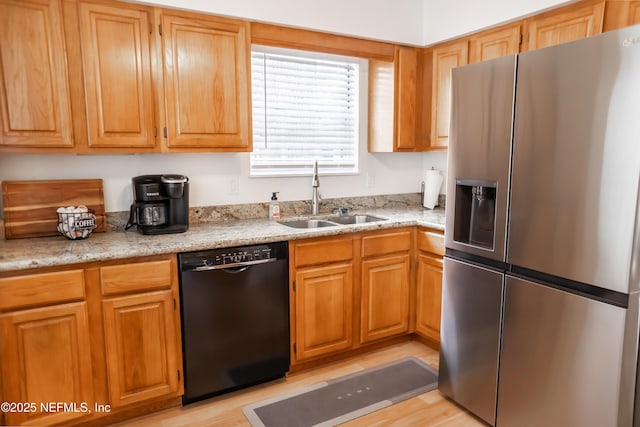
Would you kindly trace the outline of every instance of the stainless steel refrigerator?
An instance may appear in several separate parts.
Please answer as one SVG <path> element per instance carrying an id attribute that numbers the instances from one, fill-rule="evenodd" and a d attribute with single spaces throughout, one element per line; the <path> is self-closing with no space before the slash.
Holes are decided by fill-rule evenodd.
<path id="1" fill-rule="evenodd" d="M 446 251 L 444 267 L 439 390 L 490 424 L 501 426 L 640 426 L 640 408 L 637 389 L 640 289 L 640 25 L 579 41 L 454 69 L 452 75 L 452 105 L 447 194 Z"/>

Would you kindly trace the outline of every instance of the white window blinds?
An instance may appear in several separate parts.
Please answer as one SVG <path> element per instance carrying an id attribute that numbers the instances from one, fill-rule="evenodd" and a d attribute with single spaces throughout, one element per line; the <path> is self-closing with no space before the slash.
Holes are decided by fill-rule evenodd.
<path id="1" fill-rule="evenodd" d="M 251 176 L 298 175 L 312 174 L 313 162 L 317 160 L 322 174 L 337 173 L 357 173 L 357 164 L 359 133 L 359 62 L 357 58 L 337 60 L 324 55 L 286 50 L 287 53 L 273 53 L 254 46 L 252 53 L 253 152 L 251 156 Z"/>

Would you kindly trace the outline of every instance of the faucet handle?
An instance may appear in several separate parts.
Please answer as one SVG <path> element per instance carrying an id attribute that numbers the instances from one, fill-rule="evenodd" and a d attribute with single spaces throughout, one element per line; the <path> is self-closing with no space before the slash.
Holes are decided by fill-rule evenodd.
<path id="1" fill-rule="evenodd" d="M 349 208 L 336 208 L 332 210 L 332 213 L 337 214 L 341 216 L 349 214 L 348 213 Z"/>

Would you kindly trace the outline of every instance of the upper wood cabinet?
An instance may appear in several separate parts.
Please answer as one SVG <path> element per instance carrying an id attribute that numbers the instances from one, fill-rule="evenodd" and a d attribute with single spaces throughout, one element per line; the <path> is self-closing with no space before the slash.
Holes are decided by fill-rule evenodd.
<path id="1" fill-rule="evenodd" d="M 396 147 L 394 123 L 395 107 L 395 65 L 393 61 L 375 60 L 369 61 L 369 106 L 368 111 L 369 115 L 368 122 L 368 152 L 391 152 L 395 151 Z"/>
<path id="2" fill-rule="evenodd" d="M 251 151 L 249 88 L 250 84 L 249 63 L 250 49 L 249 24 L 243 21 L 217 18 L 200 15 L 185 16 L 164 10 L 162 17 L 162 37 L 168 134 L 167 145 L 171 151 L 193 151 L 197 149 L 219 149 L 229 151 Z"/>
<path id="3" fill-rule="evenodd" d="M 61 6 L 58 0 L 1 0 L 0 5 L 0 108 L 1 120 L 0 147 L 45 147 L 70 148 L 74 146 L 74 142 L 69 85 Z"/>
<path id="4" fill-rule="evenodd" d="M 369 64 L 369 113 L 368 152 L 421 151 L 416 132 L 417 120 L 417 78 L 419 49 L 409 47 L 397 46 L 394 61 L 371 60 Z"/>
<path id="5" fill-rule="evenodd" d="M 602 33 L 605 1 L 596 1 L 580 2 L 536 16 L 527 21 L 528 27 L 527 50 L 533 50 L 572 41 Z"/>
<path id="6" fill-rule="evenodd" d="M 606 4 L 603 28 L 603 31 L 609 31 L 637 24 L 640 24 L 640 1 L 634 0 L 608 0 Z"/>
<path id="7" fill-rule="evenodd" d="M 152 52 L 152 9 L 135 8 L 125 4 L 110 5 L 106 4 L 79 3 L 80 30 L 83 60 L 89 147 L 134 148 L 152 148 L 156 147 L 157 121 L 154 111 L 156 103 L 153 87 L 151 62 Z"/>
<path id="8" fill-rule="evenodd" d="M 250 121 L 251 116 L 249 63 L 250 45 L 249 22 L 114 1 L 71 0 L 0 0 L 0 150 L 16 152 L 46 152 L 104 153 L 210 151 L 252 151 Z"/>
<path id="9" fill-rule="evenodd" d="M 432 106 L 431 113 L 432 120 L 431 127 L 431 131 L 430 148 L 435 149 L 441 148 L 445 150 L 448 146 L 449 136 L 449 128 L 451 108 L 451 70 L 456 67 L 467 64 L 468 60 L 468 43 L 465 39 L 464 41 L 437 47 L 433 50 Z"/>
<path id="10" fill-rule="evenodd" d="M 396 108 L 394 132 L 395 134 L 395 148 L 399 151 L 415 151 L 417 147 L 416 130 L 416 96 L 418 49 L 407 47 L 398 47 L 396 55 L 396 85 L 397 91 L 395 104 Z"/>
<path id="11" fill-rule="evenodd" d="M 630 3 L 628 15 L 628 25 L 639 24 L 640 24 L 640 1 L 635 1 Z"/>
<path id="12" fill-rule="evenodd" d="M 476 34 L 470 37 L 469 42 L 469 63 L 474 63 L 504 56 L 518 53 L 520 49 L 521 33 L 521 24 L 516 24 L 491 30 Z"/>

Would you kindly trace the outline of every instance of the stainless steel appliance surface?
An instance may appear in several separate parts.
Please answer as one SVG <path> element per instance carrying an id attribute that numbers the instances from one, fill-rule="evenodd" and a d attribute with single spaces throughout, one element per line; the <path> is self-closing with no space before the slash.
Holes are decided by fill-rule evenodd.
<path id="1" fill-rule="evenodd" d="M 439 381 L 439 390 L 490 424 L 495 423 L 498 376 L 498 366 L 504 275 L 506 270 L 507 212 L 511 151 L 512 121 L 514 106 L 516 56 L 510 56 L 453 70 L 452 109 L 448 172 L 449 176 L 447 193 L 451 201 L 447 201 L 445 236 L 446 253 L 443 272 L 442 310 Z"/>
<path id="2" fill-rule="evenodd" d="M 439 369 L 439 390 L 444 394 L 453 398 L 460 404 L 487 422 L 492 423 L 495 418 L 499 359 L 501 315 L 504 276 L 503 271 L 484 266 L 480 266 L 445 257 L 443 277 L 447 287 L 442 296 L 442 311 L 448 314 L 441 325 L 441 355 Z"/>
<path id="3" fill-rule="evenodd" d="M 624 308 L 576 295 L 570 292 L 539 285 L 534 282 L 508 276 L 506 282 L 506 291 L 497 426 L 616 426 L 618 418 L 618 404 L 621 397 L 621 369 L 613 369 L 623 356 L 625 316 L 626 312 Z"/>
<path id="4" fill-rule="evenodd" d="M 640 119 L 640 25 L 574 42 L 452 70 L 452 118 L 449 161 L 447 220 L 440 359 L 441 391 L 491 424 L 501 426 L 640 426 L 640 394 L 638 390 L 638 343 L 640 339 Z M 509 60 L 514 79 L 510 80 L 514 96 L 510 100 L 506 90 L 493 91 L 500 100 L 485 95 L 510 73 L 500 67 Z M 487 338 L 488 330 L 499 335 L 499 345 Z M 482 202 L 495 198 L 493 220 L 487 217 L 493 206 Z M 488 286 L 487 271 L 496 275 L 495 285 Z M 502 104 L 507 101 L 513 106 L 512 115 Z M 501 135 L 512 135 L 506 145 Z M 489 311 L 469 321 L 478 311 Z M 487 119 L 500 116 L 509 120 Z M 487 394 L 498 398 L 487 401 Z"/>
<path id="5" fill-rule="evenodd" d="M 286 242 L 193 252 L 179 254 L 181 311 L 185 389 L 183 404 L 187 404 L 227 392 L 282 377 L 289 369 L 290 360 L 289 347 L 288 246 Z"/>

